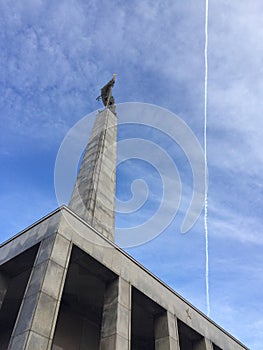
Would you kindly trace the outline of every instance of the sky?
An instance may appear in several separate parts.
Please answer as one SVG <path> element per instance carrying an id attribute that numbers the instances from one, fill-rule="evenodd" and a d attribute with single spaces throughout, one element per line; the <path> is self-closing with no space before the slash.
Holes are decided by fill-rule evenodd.
<path id="1" fill-rule="evenodd" d="M 116 103 L 134 102 L 155 105 L 184 120 L 203 148 L 204 117 L 205 37 L 205 0 L 107 1 L 56 1 L 40 0 L 8 1 L 0 0 L 0 97 L 1 137 L 0 141 L 1 185 L 0 242 L 4 241 L 58 207 L 54 184 L 54 172 L 57 154 L 64 138 L 74 125 L 85 116 L 102 107 L 96 100 L 101 87 L 117 72 L 118 76 L 114 89 Z M 263 278 L 262 191 L 263 154 L 262 150 L 263 68 L 263 4 L 261 0 L 209 0 L 208 44 L 207 162 L 209 175 L 208 198 L 209 274 L 210 317 L 251 349 L 261 350 L 263 341 L 263 300 L 262 296 Z M 202 311 L 207 313 L 205 274 L 205 240 L 203 212 L 189 232 L 181 234 L 181 225 L 191 198 L 193 178 L 191 164 L 176 141 L 161 132 L 165 124 L 159 123 L 160 129 L 154 130 L 147 125 L 119 126 L 119 141 L 128 138 L 151 139 L 152 143 L 161 147 L 176 166 L 181 179 L 182 195 L 176 216 L 159 236 L 138 246 L 126 248 L 127 252 Z M 171 166 L 158 163 L 161 169 L 156 169 L 146 160 L 144 156 L 121 163 L 117 169 L 117 195 L 120 200 L 132 199 L 132 182 L 137 179 L 139 195 L 149 195 L 144 205 L 133 213 L 117 213 L 116 224 L 119 228 L 135 226 L 150 218 L 162 203 L 163 181 Z M 165 203 L 174 213 L 176 198 Z M 117 152 L 122 152 L 121 142 Z"/>

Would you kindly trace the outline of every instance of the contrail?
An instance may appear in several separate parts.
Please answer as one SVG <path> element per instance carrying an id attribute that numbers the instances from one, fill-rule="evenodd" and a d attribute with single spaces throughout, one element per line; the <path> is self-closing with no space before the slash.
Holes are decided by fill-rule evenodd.
<path id="1" fill-rule="evenodd" d="M 205 69 L 204 104 L 204 147 L 205 167 L 207 166 L 207 93 L 208 71 L 208 10 L 209 0 L 206 0 L 205 7 L 205 49 L 204 53 L 205 63 Z M 207 315 L 210 316 L 210 306 L 209 285 L 209 258 L 208 235 L 208 227 L 207 223 L 208 211 L 208 185 L 207 172 L 205 168 L 205 193 L 204 214 L 204 220 L 205 240 L 206 262 L 206 299 Z"/>

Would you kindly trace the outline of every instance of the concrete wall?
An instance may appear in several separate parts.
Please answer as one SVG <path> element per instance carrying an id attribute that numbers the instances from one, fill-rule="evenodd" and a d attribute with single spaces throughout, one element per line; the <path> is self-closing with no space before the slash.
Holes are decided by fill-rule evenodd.
<path id="1" fill-rule="evenodd" d="M 40 244 L 16 320 L 8 350 L 26 349 L 30 350 L 41 349 L 45 350 L 56 349 L 70 350 L 74 347 L 80 348 L 89 345 L 100 350 L 132 350 L 140 350 L 144 346 L 144 350 L 155 348 L 157 350 L 212 350 L 216 349 L 229 350 L 243 350 L 247 348 L 171 289 L 103 235 L 99 233 L 64 206 L 59 210 L 14 238 L 0 247 L 1 267 L 12 264 L 17 257 L 28 248 Z M 1 311 L 2 312 L 6 298 L 5 296 Z"/>

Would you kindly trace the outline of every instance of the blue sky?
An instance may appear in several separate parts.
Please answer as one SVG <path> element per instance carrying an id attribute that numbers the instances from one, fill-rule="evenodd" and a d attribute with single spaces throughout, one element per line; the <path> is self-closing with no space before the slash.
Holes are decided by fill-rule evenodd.
<path id="1" fill-rule="evenodd" d="M 73 125 L 84 116 L 100 107 L 95 99 L 99 93 L 99 89 L 116 72 L 119 76 L 113 93 L 117 102 L 141 102 L 155 104 L 173 112 L 185 121 L 202 144 L 203 140 L 204 104 L 204 43 L 205 1 L 151 1 L 144 0 L 127 2 L 117 1 L 52 1 L 44 0 L 1 1 L 0 6 L 0 84 L 1 134 L 0 146 L 1 168 L 1 203 L 0 238 L 2 242 L 58 206 L 54 188 L 54 169 L 57 152 L 64 137 Z M 263 81 L 262 76 L 263 48 L 262 44 L 263 30 L 262 21 L 263 5 L 261 0 L 247 1 L 209 0 L 209 63 L 207 140 L 209 179 L 208 227 L 209 231 L 211 318 L 251 348 L 258 350 L 262 348 L 263 309 L 262 290 L 263 285 L 262 182 L 263 161 L 262 144 Z M 127 249 L 130 254 L 200 309 L 206 313 L 205 278 L 205 252 L 203 218 L 199 219 L 193 229 L 184 236 L 179 232 L 189 199 L 189 187 L 191 183 L 191 170 L 178 147 L 156 134 L 139 129 L 132 131 L 134 137 L 152 136 L 155 143 L 160 143 L 174 159 L 182 180 L 183 199 L 177 217 L 159 237 L 144 245 Z M 130 167 L 149 183 L 150 200 L 158 200 L 160 180 L 156 171 L 138 161 L 132 165 L 130 161 L 118 168 L 118 191 L 123 200 L 129 198 L 131 188 L 126 185 Z M 145 206 L 135 214 L 138 221 L 152 212 L 154 205 Z M 126 222 L 134 223 L 135 218 L 126 216 Z M 123 214 L 118 216 L 117 221 L 120 225 Z"/>

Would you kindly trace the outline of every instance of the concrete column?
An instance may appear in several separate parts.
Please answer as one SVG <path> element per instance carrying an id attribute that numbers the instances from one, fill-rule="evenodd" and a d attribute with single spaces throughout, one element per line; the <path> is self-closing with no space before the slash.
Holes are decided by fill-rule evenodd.
<path id="1" fill-rule="evenodd" d="M 8 350 L 35 350 L 37 349 L 46 350 L 51 348 L 52 340 L 65 279 L 71 248 L 71 243 L 59 234 L 55 234 L 41 241 L 39 249 L 23 299 L 9 345 Z"/>
<path id="2" fill-rule="evenodd" d="M 100 350 L 130 350 L 130 343 L 131 313 L 131 285 L 120 277 L 108 285 L 105 292 L 103 312 L 103 316 L 101 333 L 100 346 Z"/>
<path id="3" fill-rule="evenodd" d="M 156 316 L 155 317 L 154 323 L 155 343 L 155 350 L 180 350 L 179 342 L 177 325 L 177 321 L 174 316 L 169 312 L 165 312 L 161 314 Z"/>
<path id="4" fill-rule="evenodd" d="M 193 350 L 213 350 L 213 346 L 211 341 L 210 340 L 206 338 L 202 338 L 200 341 L 196 342 L 193 346 Z"/>
<path id="5" fill-rule="evenodd" d="M 5 275 L 1 272 L 0 273 L 0 311 L 7 291 L 8 285 L 8 280 Z"/>
<path id="6" fill-rule="evenodd" d="M 91 135 L 83 157 L 82 163 L 80 168 L 69 205 L 69 208 L 101 233 L 113 241 L 114 239 L 114 222 L 116 182 L 116 150 L 117 128 L 117 117 L 108 108 L 97 115 Z"/>
<path id="7" fill-rule="evenodd" d="M 213 345 L 211 341 L 212 340 L 210 340 L 206 338 L 203 340 L 205 340 L 206 348 L 206 350 L 213 350 Z"/>

